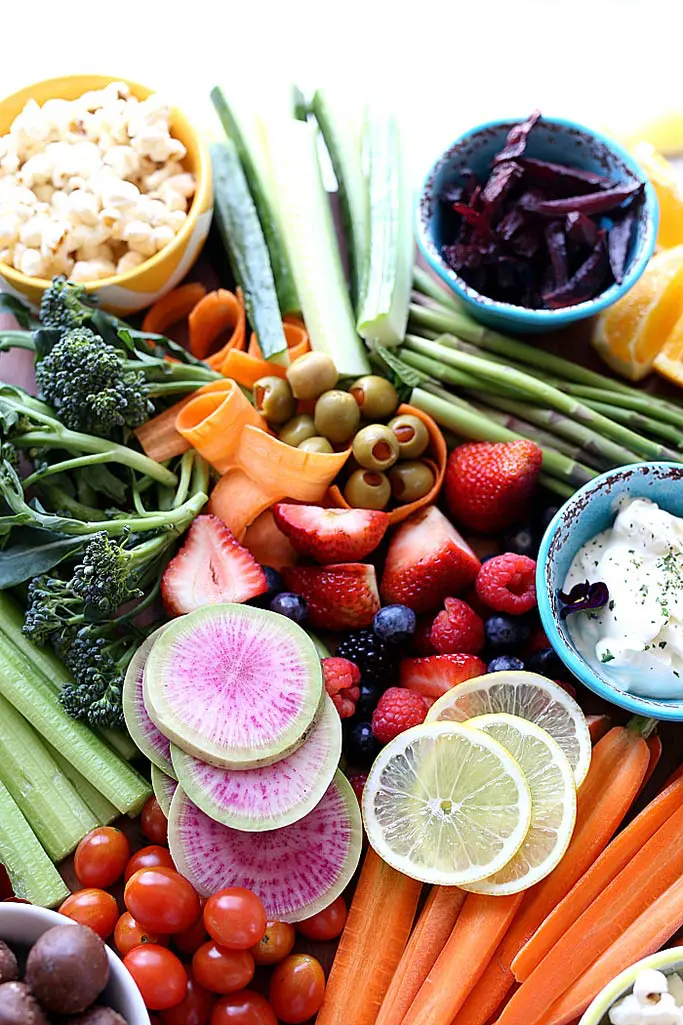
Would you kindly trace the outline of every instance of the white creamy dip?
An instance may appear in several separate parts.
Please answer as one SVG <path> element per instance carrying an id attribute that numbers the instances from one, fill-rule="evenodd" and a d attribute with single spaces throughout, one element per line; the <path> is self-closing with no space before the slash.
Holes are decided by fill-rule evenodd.
<path id="1" fill-rule="evenodd" d="M 660 698 L 683 698 L 683 519 L 666 512 L 649 499 L 631 499 L 620 506 L 613 525 L 590 540 L 576 553 L 563 586 L 565 594 L 577 583 L 604 581 L 609 591 L 609 604 L 597 610 L 572 613 L 566 618 L 569 632 L 578 650 L 593 665 L 598 662 L 620 688 L 645 696 Z"/>

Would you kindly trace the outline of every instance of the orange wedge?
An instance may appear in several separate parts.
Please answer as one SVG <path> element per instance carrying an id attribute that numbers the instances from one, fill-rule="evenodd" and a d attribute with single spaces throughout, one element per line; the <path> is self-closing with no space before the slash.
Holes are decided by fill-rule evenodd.
<path id="1" fill-rule="evenodd" d="M 653 366 L 657 372 L 680 386 L 683 386 L 683 314 L 678 320 L 663 347 L 655 358 Z"/>
<path id="2" fill-rule="evenodd" d="M 623 298 L 599 315 L 595 323 L 592 344 L 604 361 L 616 372 L 622 376 L 635 381 L 642 379 L 651 371 L 656 357 L 671 334 L 683 311 L 683 244 L 657 254 L 651 259 L 643 275 Z"/>
<path id="3" fill-rule="evenodd" d="M 634 156 L 653 185 L 658 198 L 660 215 L 657 242 L 660 248 L 669 248 L 683 243 L 683 187 L 680 176 L 672 164 L 661 155 L 650 142 L 640 142 L 632 150 Z"/>

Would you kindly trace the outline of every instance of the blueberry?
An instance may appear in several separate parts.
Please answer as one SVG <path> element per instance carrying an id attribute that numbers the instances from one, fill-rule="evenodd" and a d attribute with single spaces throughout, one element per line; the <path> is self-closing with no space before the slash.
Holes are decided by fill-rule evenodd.
<path id="1" fill-rule="evenodd" d="M 371 722 L 358 722 L 351 730 L 346 738 L 346 755 L 350 764 L 356 767 L 366 767 L 370 765 L 380 750 L 380 746 L 372 732 Z"/>
<path id="2" fill-rule="evenodd" d="M 270 603 L 270 610 L 285 616 L 297 623 L 303 622 L 306 617 L 307 611 L 307 603 L 303 597 L 293 592 L 283 592 L 274 596 Z"/>
<path id="3" fill-rule="evenodd" d="M 356 705 L 356 718 L 361 721 L 370 719 L 379 701 L 381 695 L 383 691 L 381 687 L 373 683 L 361 682 L 360 689 L 360 695 Z"/>
<path id="4" fill-rule="evenodd" d="M 262 569 L 266 577 L 268 593 L 272 595 L 279 593 L 285 590 L 285 586 L 284 581 L 280 573 L 276 570 L 269 566 L 263 565 Z"/>
<path id="5" fill-rule="evenodd" d="M 530 557 L 535 559 L 538 552 L 539 539 L 531 524 L 526 524 L 519 527 L 515 530 L 511 530 L 504 535 L 501 542 L 501 547 L 503 551 L 513 553 Z"/>
<path id="6" fill-rule="evenodd" d="M 489 663 L 487 672 L 492 673 L 506 671 L 517 671 L 524 670 L 525 666 L 524 662 L 520 659 L 516 657 L 507 655 L 502 655 L 495 658 Z"/>
<path id="7" fill-rule="evenodd" d="M 414 611 L 405 605 L 393 604 L 380 609 L 375 616 L 373 622 L 373 630 L 378 637 L 392 644 L 400 644 L 409 640 L 415 631 L 417 619 Z"/>
<path id="8" fill-rule="evenodd" d="M 551 647 L 541 649 L 536 652 L 528 659 L 527 668 L 531 671 L 552 679 L 562 679 L 565 674 L 564 665 Z"/>
<path id="9" fill-rule="evenodd" d="M 494 653 L 507 653 L 519 649 L 529 638 L 531 634 L 531 627 L 529 621 L 524 617 L 515 617 L 501 614 L 497 614 L 490 617 L 485 624 L 486 641 L 488 650 Z"/>

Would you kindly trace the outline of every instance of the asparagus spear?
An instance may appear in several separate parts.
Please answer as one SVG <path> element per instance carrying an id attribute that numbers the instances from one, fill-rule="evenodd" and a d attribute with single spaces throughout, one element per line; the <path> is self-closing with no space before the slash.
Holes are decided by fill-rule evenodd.
<path id="1" fill-rule="evenodd" d="M 683 430 L 679 427 L 665 423 L 658 419 L 630 409 L 626 409 L 609 403 L 587 398 L 583 400 L 589 407 L 634 430 L 670 442 L 679 449 L 683 448 Z"/>
<path id="2" fill-rule="evenodd" d="M 413 283 L 415 291 L 430 298 L 443 307 L 457 312 L 461 312 L 459 305 L 453 294 L 447 291 L 428 273 L 416 265 L 413 272 Z"/>

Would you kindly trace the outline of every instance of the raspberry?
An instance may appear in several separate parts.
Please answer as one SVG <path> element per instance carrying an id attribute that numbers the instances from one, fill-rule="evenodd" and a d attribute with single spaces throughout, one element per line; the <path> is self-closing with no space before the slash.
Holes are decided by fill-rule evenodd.
<path id="1" fill-rule="evenodd" d="M 322 659 L 325 690 L 332 700 L 342 719 L 351 717 L 354 713 L 357 700 L 360 696 L 360 671 L 354 663 L 347 659 L 339 657 L 331 657 Z"/>
<path id="2" fill-rule="evenodd" d="M 406 730 L 423 722 L 427 713 L 427 706 L 422 696 L 415 692 L 398 687 L 390 687 L 382 696 L 373 714 L 372 721 L 373 736 L 384 745 Z"/>
<path id="3" fill-rule="evenodd" d="M 364 788 L 367 778 L 367 773 L 359 772 L 361 773 L 351 773 L 347 778 L 353 789 L 359 802 L 361 802 Z"/>
<path id="4" fill-rule="evenodd" d="M 484 622 L 470 607 L 465 601 L 455 598 L 445 598 L 445 609 L 438 613 L 431 628 L 430 640 L 437 652 L 444 654 L 478 654 L 484 647 Z"/>
<path id="5" fill-rule="evenodd" d="M 536 605 L 535 572 L 537 563 L 529 557 L 512 553 L 506 553 L 489 560 L 480 567 L 476 582 L 476 591 L 479 598 L 495 611 L 518 615 L 526 613 Z"/>

